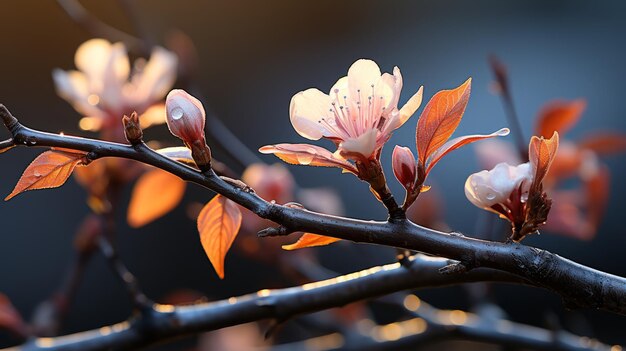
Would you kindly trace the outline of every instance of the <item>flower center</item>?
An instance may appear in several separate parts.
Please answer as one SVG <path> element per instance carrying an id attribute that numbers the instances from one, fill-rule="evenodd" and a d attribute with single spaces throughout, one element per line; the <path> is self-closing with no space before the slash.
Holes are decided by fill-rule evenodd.
<path id="1" fill-rule="evenodd" d="M 381 130 L 384 124 L 381 120 L 382 115 L 385 109 L 383 96 L 375 96 L 375 85 L 371 84 L 371 93 L 366 96 L 362 94 L 362 90 L 358 88 L 356 97 L 349 97 L 346 95 L 340 95 L 340 89 L 334 89 L 334 99 L 329 109 L 332 115 L 328 118 L 323 118 L 318 121 L 322 126 L 336 137 L 342 140 L 356 138 L 368 131 L 372 129 L 377 129 Z"/>

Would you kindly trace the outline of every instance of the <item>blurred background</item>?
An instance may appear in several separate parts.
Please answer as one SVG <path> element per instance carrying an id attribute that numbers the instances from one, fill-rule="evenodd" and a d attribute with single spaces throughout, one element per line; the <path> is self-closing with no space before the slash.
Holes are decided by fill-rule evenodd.
<path id="1" fill-rule="evenodd" d="M 314 86 L 326 92 L 357 58 L 372 58 L 388 73 L 397 65 L 405 78 L 401 104 L 423 84 L 425 100 L 439 90 L 456 87 L 471 76 L 474 80 L 470 102 L 456 135 L 490 132 L 507 125 L 499 97 L 489 91 L 493 78 L 486 58 L 494 53 L 508 66 L 513 96 L 526 139 L 531 135 L 539 108 L 553 98 L 585 98 L 588 106 L 580 121 L 567 137 L 573 141 L 594 130 L 626 131 L 623 103 L 623 83 L 626 78 L 626 49 L 622 43 L 626 30 L 626 3 L 619 1 L 393 1 L 195 1 L 135 0 L 135 18 L 129 18 L 118 2 L 87 0 L 80 2 L 101 20 L 126 32 L 146 31 L 160 45 L 175 28 L 189 35 L 198 50 L 199 68 L 195 80 L 212 110 L 251 149 L 279 142 L 304 142 L 289 124 L 288 103 L 295 92 Z M 54 68 L 74 69 L 73 59 L 76 48 L 91 37 L 53 1 L 3 1 L 3 19 L 0 23 L 0 100 L 28 127 L 69 134 L 94 135 L 78 130 L 79 114 L 55 94 L 51 73 Z M 25 317 L 59 285 L 73 259 L 72 239 L 81 219 L 88 213 L 84 190 L 72 179 L 60 189 L 26 193 L 0 205 L 0 287 Z M 219 281 L 199 244 L 196 226 L 183 205 L 168 215 L 138 230 L 126 226 L 124 208 L 118 212 L 120 253 L 149 296 L 158 299 L 177 289 L 192 289 L 215 299 L 293 284 L 276 276 L 273 265 L 256 263 L 233 251 L 226 259 L 226 280 Z M 610 343 L 626 343 L 624 317 L 597 311 L 566 311 L 558 296 L 545 291 L 515 286 L 495 286 L 492 295 L 512 320 L 550 328 L 560 327 Z M 610 202 L 601 227 L 593 240 L 587 241 L 547 233 L 527 239 L 525 243 L 545 249 L 600 270 L 626 277 L 623 251 L 626 244 L 620 213 L 624 210 L 626 155 L 606 158 L 611 174 Z M 131 303 L 101 256 L 91 261 L 63 331 L 73 332 L 125 320 Z M 436 166 L 429 179 L 442 198 L 446 221 L 450 228 L 473 236 L 483 213 L 464 198 L 463 185 L 468 175 L 481 169 L 471 146 L 453 153 Z M 368 219 L 385 219 L 385 212 L 362 183 L 333 169 L 287 166 L 299 184 L 305 187 L 329 186 L 339 192 L 349 216 Z M 344 243 L 316 249 L 324 265 L 340 273 L 394 261 L 393 249 Z M 27 165 L 40 150 L 22 148 L 0 155 L 0 193 L 8 194 Z M 467 309 L 472 304 L 465 287 L 421 291 L 419 296 L 437 307 Z M 383 163 L 389 165 L 393 143 L 414 148 L 415 117 L 396 132 L 383 153 Z M 183 203 L 206 202 L 213 195 L 197 186 L 189 186 Z M 164 125 L 146 131 L 146 138 L 174 141 Z M 403 192 L 387 168 L 389 181 L 398 198 Z M 216 157 L 228 163 L 229 157 L 216 151 Z M 262 156 L 264 162 L 278 162 L 270 156 Z"/>

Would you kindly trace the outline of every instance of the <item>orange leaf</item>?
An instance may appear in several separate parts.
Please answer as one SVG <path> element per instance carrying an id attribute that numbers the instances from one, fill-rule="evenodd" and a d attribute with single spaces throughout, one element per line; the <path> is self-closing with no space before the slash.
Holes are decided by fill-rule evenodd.
<path id="1" fill-rule="evenodd" d="M 583 99 L 579 99 L 571 101 L 561 100 L 551 101 L 544 105 L 538 115 L 536 131 L 537 135 L 547 138 L 552 135 L 554 131 L 556 131 L 561 134 L 565 133 L 575 125 L 579 119 L 586 106 L 586 101 Z"/>
<path id="2" fill-rule="evenodd" d="M 6 202 L 18 194 L 30 190 L 53 188 L 63 185 L 77 165 L 84 162 L 86 153 L 82 152 L 71 152 L 51 150 L 43 153 L 36 158 L 25 170 L 14 189 L 5 199 Z"/>
<path id="3" fill-rule="evenodd" d="M 426 164 L 427 159 L 439 148 L 444 144 L 453 133 L 460 122 L 468 102 L 471 89 L 471 77 L 467 81 L 457 88 L 450 90 L 444 90 L 440 91 L 433 96 L 424 109 L 418 121 L 416 132 L 416 141 L 418 152 L 419 161 L 422 166 Z"/>
<path id="4" fill-rule="evenodd" d="M 555 131 L 553 135 L 550 139 L 546 139 L 543 137 L 532 136 L 529 146 L 529 159 L 534 171 L 533 188 L 535 188 L 539 186 L 547 173 L 557 153 L 559 142 L 559 134 Z"/>
<path id="5" fill-rule="evenodd" d="M 504 128 L 487 135 L 470 135 L 466 136 L 458 137 L 447 142 L 435 151 L 429 161 L 425 172 L 427 175 L 437 162 L 443 157 L 450 152 L 459 148 L 463 146 L 480 140 L 491 138 L 499 136 L 506 136 L 510 132 L 508 128 Z"/>
<path id="6" fill-rule="evenodd" d="M 293 250 L 310 247 L 323 246 L 336 242 L 341 240 L 341 239 L 309 233 L 304 233 L 298 240 L 298 241 L 292 244 L 284 245 L 281 247 L 285 250 Z"/>
<path id="7" fill-rule="evenodd" d="M 222 279 L 224 278 L 224 263 L 225 257 L 234 240 L 238 233 L 242 220 L 242 214 L 237 204 L 218 194 L 202 209 L 198 217 L 197 225 L 202 245 L 218 276 Z"/>
<path id="8" fill-rule="evenodd" d="M 127 215 L 128 223 L 135 228 L 140 227 L 164 215 L 176 207 L 182 199 L 185 191 L 186 185 L 184 181 L 178 177 L 161 169 L 156 168 L 143 174 L 138 180 L 133 189 Z"/>
<path id="9" fill-rule="evenodd" d="M 626 134 L 613 132 L 599 132 L 585 138 L 579 142 L 579 146 L 584 149 L 588 149 L 593 151 L 600 155 L 609 155 L 619 153 L 626 151 Z"/>

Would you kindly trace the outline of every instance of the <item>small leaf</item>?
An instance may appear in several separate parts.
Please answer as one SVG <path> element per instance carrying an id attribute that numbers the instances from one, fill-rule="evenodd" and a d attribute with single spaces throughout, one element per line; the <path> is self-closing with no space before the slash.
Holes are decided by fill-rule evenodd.
<path id="1" fill-rule="evenodd" d="M 225 257 L 234 240 L 238 233 L 242 220 L 242 214 L 237 204 L 218 194 L 202 209 L 198 217 L 197 225 L 202 245 L 218 276 L 222 279 L 224 278 L 224 263 Z"/>
<path id="2" fill-rule="evenodd" d="M 63 185 L 77 165 L 85 162 L 85 152 L 74 152 L 51 150 L 43 153 L 36 158 L 25 170 L 14 189 L 4 200 L 7 201 L 19 194 L 25 191 L 31 190 L 53 188 Z"/>
<path id="3" fill-rule="evenodd" d="M 433 96 L 424 109 L 418 121 L 416 133 L 416 141 L 418 152 L 419 161 L 421 165 L 425 165 L 428 158 L 450 138 L 460 122 L 468 102 L 471 88 L 471 77 L 465 83 L 454 89 L 440 91 Z"/>
<path id="4" fill-rule="evenodd" d="M 323 246 L 336 242 L 341 240 L 337 238 L 330 237 L 309 233 L 304 233 L 298 240 L 298 241 L 292 244 L 284 245 L 281 247 L 285 250 L 293 250 L 310 247 Z"/>
<path id="5" fill-rule="evenodd" d="M 586 102 L 583 98 L 571 101 L 561 100 L 557 100 L 549 102 L 542 108 L 538 115 L 536 131 L 537 135 L 547 138 L 551 136 L 555 131 L 562 135 L 571 129 L 578 121 L 586 106 Z"/>
<path id="6" fill-rule="evenodd" d="M 610 155 L 625 152 L 626 150 L 626 134 L 613 132 L 598 132 L 581 140 L 579 143 L 580 148 L 592 150 L 593 151 L 600 155 Z"/>
<path id="7" fill-rule="evenodd" d="M 532 188 L 536 188 L 540 185 L 548 171 L 557 153 L 559 142 L 559 134 L 555 131 L 553 135 L 550 139 L 546 139 L 543 137 L 532 136 L 529 146 L 529 159 L 534 171 L 534 176 Z"/>
<path id="8" fill-rule="evenodd" d="M 138 180 L 133 189 L 127 215 L 128 223 L 135 228 L 143 226 L 164 215 L 176 207 L 183 198 L 186 186 L 185 182 L 178 177 L 161 169 L 156 168 L 143 174 Z"/>
<path id="9" fill-rule="evenodd" d="M 438 149 L 433 153 L 428 163 L 426 170 L 427 175 L 437 162 L 443 157 L 450 152 L 455 150 L 465 145 L 478 141 L 499 136 L 506 136 L 510 132 L 508 128 L 503 128 L 499 130 L 490 134 L 484 135 L 469 135 L 456 138 L 449 141 L 444 144 Z"/>

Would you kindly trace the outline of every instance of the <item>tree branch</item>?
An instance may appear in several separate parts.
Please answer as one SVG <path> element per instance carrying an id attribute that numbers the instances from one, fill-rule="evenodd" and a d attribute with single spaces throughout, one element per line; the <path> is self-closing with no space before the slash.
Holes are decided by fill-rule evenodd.
<path id="1" fill-rule="evenodd" d="M 403 266 L 397 263 L 376 267 L 326 280 L 290 288 L 274 290 L 262 290 L 256 293 L 214 302 L 188 306 L 155 305 L 152 309 L 145 311 L 140 318 L 132 318 L 127 321 L 106 327 L 61 337 L 34 339 L 12 350 L 79 350 L 83 351 L 117 349 L 131 349 L 178 337 L 264 319 L 274 319 L 283 321 L 299 314 L 308 313 L 335 307 L 340 307 L 352 302 L 375 297 L 402 290 L 417 288 L 438 287 L 461 283 L 481 281 L 494 281 L 527 284 L 523 279 L 501 271 L 482 268 L 457 277 L 439 274 L 438 269 L 452 262 L 446 259 L 429 257 L 419 254 L 408 259 L 409 263 Z"/>
<path id="2" fill-rule="evenodd" d="M 439 341 L 461 340 L 482 342 L 504 346 L 528 348 L 535 350 L 555 351 L 553 350 L 570 351 L 597 350 L 610 351 L 617 349 L 587 337 L 581 337 L 565 331 L 552 331 L 506 320 L 490 321 L 473 314 L 461 314 L 457 311 L 450 311 L 433 309 L 440 317 L 427 321 L 422 318 L 416 318 L 381 326 L 375 326 L 364 332 L 357 335 L 350 335 L 348 343 L 339 333 L 335 333 L 303 341 L 273 346 L 270 351 L 294 351 L 298 350 L 319 351 L 374 351 L 410 349 L 427 344 Z M 451 320 L 450 315 L 457 319 L 460 315 L 465 319 L 463 323 Z"/>
<path id="3" fill-rule="evenodd" d="M 492 242 L 445 233 L 419 226 L 407 221 L 381 222 L 367 221 L 320 214 L 302 209 L 288 207 L 265 201 L 254 193 L 225 181 L 210 171 L 203 173 L 160 155 L 143 144 L 132 146 L 84 138 L 53 134 L 29 129 L 20 124 L 4 106 L 0 104 L 0 116 L 11 133 L 16 145 L 72 148 L 88 152 L 88 157 L 92 159 L 103 157 L 119 157 L 133 159 L 163 169 L 188 181 L 198 184 L 221 194 L 252 211 L 262 218 L 271 220 L 292 230 L 316 233 L 356 242 L 371 243 L 423 252 L 456 260 L 467 270 L 477 267 L 484 267 L 496 269 L 520 276 L 536 285 L 549 289 L 561 295 L 568 307 L 585 307 L 602 309 L 621 314 L 626 314 L 626 279 L 587 267 L 546 251 L 521 244 Z M 464 274 L 454 273 L 456 279 L 462 279 Z"/>

